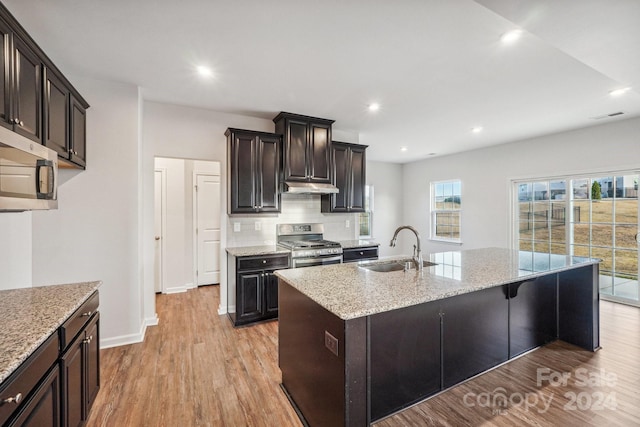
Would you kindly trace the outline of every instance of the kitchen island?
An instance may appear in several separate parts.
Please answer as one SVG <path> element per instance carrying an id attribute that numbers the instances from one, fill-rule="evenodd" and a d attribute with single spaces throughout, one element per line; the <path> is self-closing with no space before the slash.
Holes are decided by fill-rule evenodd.
<path id="1" fill-rule="evenodd" d="M 336 265 L 276 271 L 279 280 L 279 359 L 283 388 L 303 420 L 311 426 L 365 426 L 544 344 L 559 339 L 592 351 L 599 349 L 598 290 L 598 260 L 491 248 L 425 255 L 425 260 L 433 264 L 420 270 L 378 272 L 367 267 L 397 261 L 389 259 L 366 263 Z"/>

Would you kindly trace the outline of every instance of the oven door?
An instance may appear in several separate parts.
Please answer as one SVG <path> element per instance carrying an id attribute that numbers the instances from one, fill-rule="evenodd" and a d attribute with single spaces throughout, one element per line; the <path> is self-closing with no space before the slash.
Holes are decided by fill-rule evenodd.
<path id="1" fill-rule="evenodd" d="M 334 264 L 342 263 L 342 255 L 331 255 L 333 256 L 322 257 L 304 258 L 292 259 L 292 267 L 295 268 L 314 266 Z"/>

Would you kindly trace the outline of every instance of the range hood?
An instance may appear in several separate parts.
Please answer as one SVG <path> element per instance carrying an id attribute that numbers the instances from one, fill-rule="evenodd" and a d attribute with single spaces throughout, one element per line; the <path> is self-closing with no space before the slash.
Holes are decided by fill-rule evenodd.
<path id="1" fill-rule="evenodd" d="M 325 183 L 297 182 L 293 181 L 285 181 L 285 192 L 295 194 L 334 194 L 339 193 L 339 189 L 335 186 L 331 184 Z"/>

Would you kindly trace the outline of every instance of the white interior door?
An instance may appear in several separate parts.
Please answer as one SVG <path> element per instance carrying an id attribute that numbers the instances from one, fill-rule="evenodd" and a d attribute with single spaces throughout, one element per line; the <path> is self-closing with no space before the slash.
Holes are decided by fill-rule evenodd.
<path id="1" fill-rule="evenodd" d="M 154 288 L 156 293 L 163 291 L 163 244 L 164 226 L 163 228 L 164 213 L 163 209 L 164 203 L 165 185 L 164 172 L 161 170 L 155 170 L 154 179 L 154 236 L 155 240 L 154 245 Z"/>
<path id="2" fill-rule="evenodd" d="M 219 175 L 207 175 L 197 174 L 196 179 L 195 203 L 196 221 L 196 241 L 197 285 L 220 284 L 220 255 L 221 219 L 220 210 L 221 184 Z"/>

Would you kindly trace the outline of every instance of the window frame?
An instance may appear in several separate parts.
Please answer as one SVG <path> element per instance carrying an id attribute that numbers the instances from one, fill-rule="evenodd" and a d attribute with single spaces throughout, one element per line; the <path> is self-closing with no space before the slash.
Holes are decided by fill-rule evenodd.
<path id="1" fill-rule="evenodd" d="M 366 184 L 365 187 L 365 211 L 358 214 L 358 238 L 373 238 L 373 221 L 374 199 L 374 186 Z M 368 224 L 369 234 L 367 235 L 360 234 L 360 222 L 364 214 L 368 214 Z"/>
<path id="2" fill-rule="evenodd" d="M 462 234 L 462 211 L 463 213 L 462 204 L 463 183 L 461 179 L 448 179 L 444 180 L 434 181 L 430 182 L 430 233 L 429 240 L 443 243 L 447 243 L 460 245 L 463 243 Z M 449 184 L 458 185 L 460 189 L 459 194 L 451 194 L 451 196 L 459 196 L 460 200 L 459 207 L 455 209 L 440 209 L 436 207 L 436 194 L 435 187 L 440 184 Z M 436 219 L 438 213 L 456 213 L 458 216 L 458 238 L 437 236 L 436 233 Z"/>

